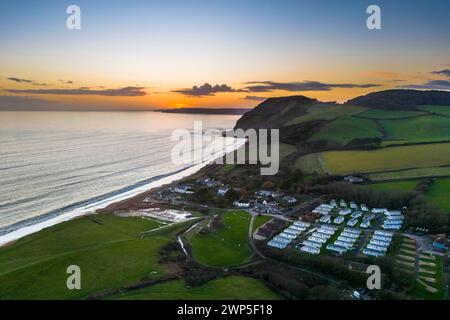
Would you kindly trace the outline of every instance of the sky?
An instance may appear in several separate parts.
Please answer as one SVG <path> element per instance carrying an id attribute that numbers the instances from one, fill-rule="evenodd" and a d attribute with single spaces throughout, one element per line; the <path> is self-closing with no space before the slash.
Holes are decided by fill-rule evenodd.
<path id="1" fill-rule="evenodd" d="M 326 101 L 343 101 L 370 92 L 393 88 L 404 88 L 450 90 L 450 0 L 397 0 L 393 1 L 357 0 L 270 0 L 181 0 L 124 1 L 104 0 L 53 0 L 2 0 L 0 7 L 0 109 L 24 109 L 141 110 L 159 108 L 198 107 L 253 107 L 268 97 L 304 95 Z M 77 5 L 81 10 L 81 30 L 69 30 L 66 26 L 68 5 Z M 381 30 L 369 30 L 365 22 L 369 16 L 366 11 L 369 5 L 378 5 L 381 10 Z"/>

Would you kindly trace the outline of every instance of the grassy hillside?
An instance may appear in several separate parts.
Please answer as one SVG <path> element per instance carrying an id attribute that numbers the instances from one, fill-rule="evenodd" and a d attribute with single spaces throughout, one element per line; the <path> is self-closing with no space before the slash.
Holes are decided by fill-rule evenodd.
<path id="1" fill-rule="evenodd" d="M 382 135 L 378 129 L 376 123 L 372 120 L 350 117 L 341 117 L 327 124 L 327 125 L 309 139 L 310 141 L 325 140 L 340 145 L 345 145 L 355 139 L 362 138 L 380 138 Z"/>
<path id="2" fill-rule="evenodd" d="M 405 191 L 411 191 L 415 190 L 416 187 L 420 180 L 408 180 L 406 181 L 387 182 L 381 183 L 377 183 L 371 184 L 371 186 L 380 190 L 384 190 Z"/>
<path id="3" fill-rule="evenodd" d="M 384 120 L 380 122 L 384 129 L 387 136 L 386 140 L 390 140 L 410 143 L 413 142 L 430 142 L 450 140 L 450 119 L 442 116 L 430 115 L 432 116 L 425 116 L 413 118 L 406 118 L 398 120 Z"/>
<path id="4" fill-rule="evenodd" d="M 367 109 L 355 106 L 347 105 L 340 105 L 329 103 L 328 104 L 322 103 L 316 103 L 306 108 L 305 113 L 287 122 L 286 125 L 293 125 L 302 123 L 314 120 L 332 120 L 342 116 L 347 116 L 351 115 L 358 114 L 366 110 Z"/>
<path id="5" fill-rule="evenodd" d="M 124 300 L 153 300 L 157 299 L 170 300 L 233 300 L 237 299 L 262 300 L 277 300 L 279 297 L 268 289 L 264 284 L 257 280 L 251 278 L 236 276 L 231 276 L 210 281 L 208 283 L 198 287 L 187 287 L 184 281 L 180 280 L 167 282 L 159 284 L 133 292 L 122 293 L 111 298 L 113 299 Z"/>
<path id="6" fill-rule="evenodd" d="M 57 225 L 43 231 L 26 237 L 6 247 L 0 248 L 0 299 L 71 299 L 84 298 L 96 292 L 120 287 L 133 284 L 145 279 L 157 278 L 171 271 L 158 263 L 158 253 L 161 247 L 173 239 L 175 233 L 185 226 L 181 225 L 152 233 L 142 237 L 141 233 L 146 231 L 153 230 L 161 226 L 157 221 L 139 218 L 123 218 L 107 214 L 89 216 Z M 67 275 L 66 270 L 69 265 L 78 265 L 81 269 L 81 278 L 82 290 L 68 290 L 66 286 Z"/>
<path id="7" fill-rule="evenodd" d="M 445 116 L 450 117 L 450 105 L 446 106 L 423 106 L 419 107 L 420 110 L 424 110 L 432 113 L 439 114 Z"/>

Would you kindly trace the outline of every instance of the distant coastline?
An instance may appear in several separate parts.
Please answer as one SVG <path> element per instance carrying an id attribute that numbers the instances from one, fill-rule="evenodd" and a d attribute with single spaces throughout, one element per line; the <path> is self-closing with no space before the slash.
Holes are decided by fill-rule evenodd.
<path id="1" fill-rule="evenodd" d="M 174 113 L 183 114 L 183 113 L 190 114 L 204 114 L 209 115 L 207 114 L 220 115 L 241 115 L 253 109 L 249 108 L 195 108 L 176 108 L 174 109 L 163 109 L 153 110 L 156 112 L 170 113 Z"/>

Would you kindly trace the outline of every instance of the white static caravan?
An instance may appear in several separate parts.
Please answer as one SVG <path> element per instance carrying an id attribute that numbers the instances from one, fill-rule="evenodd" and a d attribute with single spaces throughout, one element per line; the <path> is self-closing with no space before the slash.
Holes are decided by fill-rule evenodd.
<path id="1" fill-rule="evenodd" d="M 369 249 L 381 252 L 385 254 L 387 252 L 387 248 L 385 247 L 369 244 L 367 245 L 367 249 Z"/>
<path id="2" fill-rule="evenodd" d="M 384 231 L 380 230 L 377 230 L 373 233 L 376 235 L 385 236 L 383 237 L 388 237 L 392 238 L 393 237 L 393 233 L 391 232 Z"/>
<path id="3" fill-rule="evenodd" d="M 327 239 L 323 238 L 316 237 L 312 236 L 311 235 L 308 239 L 308 241 L 312 241 L 318 243 L 325 244 L 327 241 Z"/>
<path id="4" fill-rule="evenodd" d="M 320 249 L 313 247 L 307 246 L 303 246 L 300 250 L 300 251 L 316 255 L 320 253 Z"/>
<path id="5" fill-rule="evenodd" d="M 347 248 L 343 247 L 334 244 L 330 244 L 328 245 L 327 245 L 326 249 L 337 253 L 341 255 L 344 253 L 345 253 L 349 250 Z"/>
<path id="6" fill-rule="evenodd" d="M 369 249 L 363 249 L 363 254 L 370 256 L 379 257 L 384 256 L 384 254 L 380 252 L 371 250 Z"/>

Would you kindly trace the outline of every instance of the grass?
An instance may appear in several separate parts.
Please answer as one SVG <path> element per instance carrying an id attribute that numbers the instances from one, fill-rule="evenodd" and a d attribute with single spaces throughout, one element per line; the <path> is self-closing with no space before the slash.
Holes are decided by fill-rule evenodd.
<path id="1" fill-rule="evenodd" d="M 368 175 L 371 180 L 376 181 L 382 181 L 399 179 L 422 178 L 427 177 L 431 177 L 450 176 L 450 166 L 445 167 L 435 167 L 414 169 L 400 170 L 396 171 L 388 172 L 373 173 Z"/>
<path id="2" fill-rule="evenodd" d="M 305 173 L 308 174 L 318 173 L 319 174 L 325 174 L 326 172 L 323 167 L 322 164 L 323 162 L 320 156 L 320 153 L 313 153 L 298 158 L 295 163 L 295 168 L 300 169 Z"/>
<path id="3" fill-rule="evenodd" d="M 426 198 L 429 203 L 435 205 L 439 207 L 446 212 L 450 214 L 450 198 L 449 194 L 450 190 L 450 178 L 440 178 L 435 180 L 435 181 L 430 188 L 426 193 Z"/>
<path id="4" fill-rule="evenodd" d="M 330 141 L 340 145 L 344 145 L 357 138 L 370 138 L 381 137 L 382 135 L 379 131 L 375 122 L 371 120 L 352 117 L 341 117 L 331 122 L 310 138 L 311 141 L 324 140 Z"/>
<path id="5" fill-rule="evenodd" d="M 253 225 L 253 231 L 257 230 L 258 228 L 264 224 L 272 219 L 272 217 L 266 216 L 262 216 L 260 215 L 255 218 Z"/>
<path id="6" fill-rule="evenodd" d="M 212 232 L 206 235 L 195 234 L 189 239 L 193 249 L 193 255 L 194 259 L 201 263 L 209 266 L 222 267 L 226 267 L 240 264 L 244 262 L 250 257 L 251 253 L 247 243 L 250 218 L 248 212 L 236 210 L 236 211 L 222 214 L 223 227 Z"/>
<path id="7" fill-rule="evenodd" d="M 427 113 L 419 111 L 411 111 L 391 110 L 387 110 L 371 109 L 357 115 L 359 116 L 374 119 L 380 119 L 378 120 L 388 119 L 392 119 L 407 118 L 419 116 L 424 115 L 428 114 Z"/>
<path id="8" fill-rule="evenodd" d="M 450 117 L 450 106 L 423 106 L 419 108 L 419 109 L 431 112 L 449 117 Z"/>
<path id="9" fill-rule="evenodd" d="M 420 180 L 408 180 L 406 181 L 389 182 L 377 183 L 371 184 L 370 186 L 380 190 L 385 190 L 404 191 L 411 191 L 415 190 L 416 187 L 419 181 Z"/>
<path id="10" fill-rule="evenodd" d="M 140 237 L 139 233 L 155 229 L 162 225 L 156 221 L 140 218 L 122 218 L 109 214 L 103 214 L 94 216 L 88 216 L 60 224 L 24 238 L 6 247 L 0 248 L 0 299 L 73 299 L 84 298 L 90 294 L 100 291 L 121 287 L 138 282 L 144 278 L 157 278 L 168 272 L 167 268 L 158 263 L 158 253 L 161 247 L 173 239 L 176 230 L 180 230 L 184 225 L 174 226 L 154 232 L 151 236 Z M 66 286 L 67 275 L 66 270 L 69 265 L 78 265 L 81 269 L 82 290 L 68 290 Z"/>
<path id="11" fill-rule="evenodd" d="M 284 143 L 280 143 L 279 148 L 279 156 L 280 160 L 281 160 L 285 158 L 291 154 L 297 151 L 297 149 L 295 146 L 288 144 Z"/>
<path id="12" fill-rule="evenodd" d="M 380 172 L 393 170 L 437 167 L 450 164 L 450 143 L 441 143 L 439 144 L 433 144 L 404 146 L 385 148 L 369 151 L 334 151 L 324 152 L 320 154 L 328 171 L 334 174 L 344 174 L 362 172 Z"/>
<path id="13" fill-rule="evenodd" d="M 414 118 L 398 120 L 384 120 L 380 121 L 386 132 L 388 143 L 392 141 L 397 144 L 400 142 L 410 143 L 431 142 L 450 140 L 450 120 L 445 117 L 433 115 L 429 116 L 426 116 Z"/>
<path id="14" fill-rule="evenodd" d="M 184 281 L 180 280 L 167 282 L 159 284 L 143 289 L 132 292 L 127 292 L 113 297 L 113 299 L 134 300 L 153 300 L 157 299 L 166 300 L 233 300 L 237 299 L 254 300 L 269 300 L 280 299 L 277 295 L 271 291 L 261 282 L 252 278 L 237 276 L 230 276 L 213 280 L 199 287 L 187 287 Z"/>
<path id="15" fill-rule="evenodd" d="M 303 123 L 308 121 L 317 120 L 332 120 L 338 117 L 343 116 L 357 114 L 362 112 L 367 109 L 361 107 L 345 105 L 321 104 L 316 104 L 311 106 L 307 109 L 306 114 L 299 117 L 293 119 L 286 124 L 289 125 L 293 125 Z"/>

